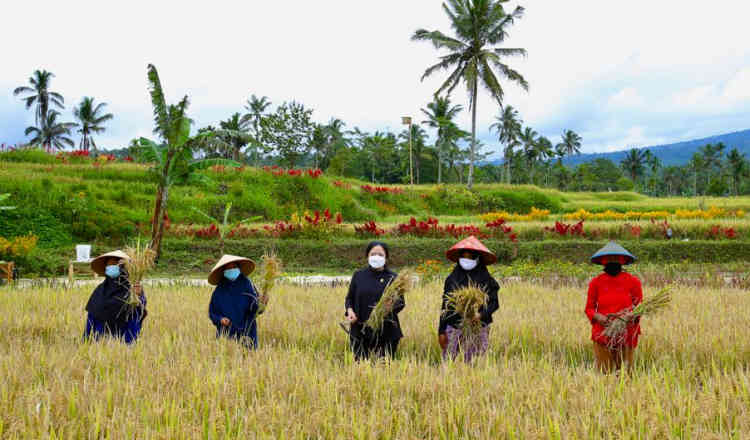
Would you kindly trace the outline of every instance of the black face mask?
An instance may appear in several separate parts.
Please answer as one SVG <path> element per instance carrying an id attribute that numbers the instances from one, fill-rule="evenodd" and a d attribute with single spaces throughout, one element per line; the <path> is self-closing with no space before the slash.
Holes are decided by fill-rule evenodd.
<path id="1" fill-rule="evenodd" d="M 612 262 L 611 262 L 606 264 L 604 268 L 604 272 L 613 277 L 618 275 L 622 270 L 622 266 L 620 263 Z"/>

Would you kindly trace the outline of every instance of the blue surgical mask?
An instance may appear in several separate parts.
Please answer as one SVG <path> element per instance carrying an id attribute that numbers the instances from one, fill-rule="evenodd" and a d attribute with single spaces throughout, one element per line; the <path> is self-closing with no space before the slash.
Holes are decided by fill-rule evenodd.
<path id="1" fill-rule="evenodd" d="M 224 277 L 231 281 L 233 281 L 237 279 L 240 274 L 240 269 L 236 268 L 232 268 L 234 269 L 228 269 L 224 270 Z"/>
<path id="2" fill-rule="evenodd" d="M 107 267 L 106 265 L 105 273 L 107 277 L 112 278 L 116 278 L 120 276 L 120 269 L 119 265 L 108 265 Z"/>

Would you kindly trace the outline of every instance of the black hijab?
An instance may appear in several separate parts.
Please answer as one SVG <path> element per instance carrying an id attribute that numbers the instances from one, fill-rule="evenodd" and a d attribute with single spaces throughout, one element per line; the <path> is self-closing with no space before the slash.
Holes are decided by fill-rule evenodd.
<path id="1" fill-rule="evenodd" d="M 127 301 L 130 288 L 127 272 L 121 268 L 121 274 L 116 278 L 111 278 L 107 276 L 103 282 L 94 290 L 85 308 L 95 319 L 104 323 L 111 327 L 118 325 L 124 325 L 127 321 L 130 315 L 127 305 Z"/>

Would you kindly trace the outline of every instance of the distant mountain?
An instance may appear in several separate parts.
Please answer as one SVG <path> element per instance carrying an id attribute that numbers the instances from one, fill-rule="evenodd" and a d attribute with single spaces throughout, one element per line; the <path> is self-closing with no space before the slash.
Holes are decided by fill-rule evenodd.
<path id="1" fill-rule="evenodd" d="M 746 153 L 748 158 L 750 158 L 750 130 L 745 130 L 732 133 L 705 138 L 665 145 L 645 147 L 644 149 L 650 150 L 653 154 L 661 160 L 664 166 L 675 165 L 684 165 L 689 162 L 693 154 L 700 148 L 708 144 L 723 143 L 726 147 L 725 154 L 733 148 L 737 148 L 742 153 Z M 599 153 L 583 154 L 567 158 L 563 162 L 569 166 L 573 166 L 600 158 L 608 159 L 618 164 L 625 156 L 628 150 L 607 153 Z"/>

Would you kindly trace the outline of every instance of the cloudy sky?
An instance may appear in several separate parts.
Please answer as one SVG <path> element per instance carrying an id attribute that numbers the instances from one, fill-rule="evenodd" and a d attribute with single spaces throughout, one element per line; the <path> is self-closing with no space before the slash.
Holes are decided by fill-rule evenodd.
<path id="1" fill-rule="evenodd" d="M 0 10 L 3 16 L 2 69 L 0 76 L 0 142 L 23 142 L 23 128 L 33 123 L 33 116 L 12 93 L 37 68 L 54 72 L 53 90 L 65 95 L 64 118 L 72 119 L 71 106 L 87 95 L 108 103 L 115 117 L 97 143 L 108 148 L 124 147 L 132 137 L 151 134 L 152 122 L 145 75 L 147 62 L 157 66 L 170 103 L 187 94 L 191 97 L 190 113 L 198 127 L 215 123 L 240 110 L 250 94 L 267 95 L 275 104 L 293 99 L 315 109 L 314 118 L 322 123 L 335 116 L 364 130 L 400 130 L 400 115 L 419 115 L 443 76 L 419 82 L 422 73 L 439 55 L 429 44 L 409 41 L 417 28 L 450 30 L 439 0 L 344 0 L 242 1 L 214 0 L 209 2 L 159 1 L 38 1 L 4 0 Z M 528 94 L 509 84 L 506 88 L 506 103 L 518 107 L 525 122 L 556 142 L 563 129 L 570 128 L 583 135 L 585 152 L 606 151 L 678 141 L 750 128 L 750 2 L 742 0 L 691 1 L 679 0 L 634 0 L 626 2 L 607 0 L 528 0 L 526 16 L 513 27 L 508 47 L 525 47 L 529 58 L 510 61 L 532 84 Z M 478 133 L 492 151 L 499 148 L 488 128 L 498 113 L 498 105 L 484 95 L 478 106 Z M 467 105 L 465 90 L 456 89 L 453 100 Z M 470 129 L 469 112 L 464 112 L 460 123 Z"/>

